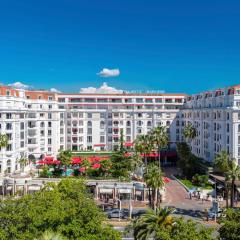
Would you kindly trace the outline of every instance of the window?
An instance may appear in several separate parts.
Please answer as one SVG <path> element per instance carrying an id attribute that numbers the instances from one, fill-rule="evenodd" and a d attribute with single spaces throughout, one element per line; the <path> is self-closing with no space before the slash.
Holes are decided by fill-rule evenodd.
<path id="1" fill-rule="evenodd" d="M 87 130 L 87 134 L 92 134 L 92 128 L 88 128 Z"/>
<path id="2" fill-rule="evenodd" d="M 105 124 L 104 121 L 101 121 L 100 124 L 100 129 L 104 129 Z"/>
<path id="3" fill-rule="evenodd" d="M 92 113 L 88 113 L 87 116 L 87 118 L 92 118 Z"/>
<path id="4" fill-rule="evenodd" d="M 48 144 L 52 144 L 52 139 L 50 138 L 48 138 Z"/>
<path id="5" fill-rule="evenodd" d="M 52 119 L 52 114 L 50 113 L 48 113 L 48 119 Z"/>
<path id="6" fill-rule="evenodd" d="M 51 97 L 50 95 L 48 98 L 49 101 L 52 101 L 53 99 L 52 95 Z"/>
<path id="7" fill-rule="evenodd" d="M 6 126 L 6 130 L 11 130 L 12 128 L 12 124 L 11 123 L 7 123 Z"/>
<path id="8" fill-rule="evenodd" d="M 12 114 L 11 113 L 7 113 L 6 116 L 7 119 L 11 119 L 12 118 Z"/>
<path id="9" fill-rule="evenodd" d="M 105 136 L 100 136 L 100 143 L 104 143 L 105 141 Z"/>
<path id="10" fill-rule="evenodd" d="M 88 121 L 87 124 L 88 127 L 92 127 L 92 122 L 90 121 Z"/>
<path id="11" fill-rule="evenodd" d="M 92 143 L 92 136 L 87 136 L 87 143 Z"/>
<path id="12" fill-rule="evenodd" d="M 48 109 L 52 109 L 52 105 L 48 105 Z"/>

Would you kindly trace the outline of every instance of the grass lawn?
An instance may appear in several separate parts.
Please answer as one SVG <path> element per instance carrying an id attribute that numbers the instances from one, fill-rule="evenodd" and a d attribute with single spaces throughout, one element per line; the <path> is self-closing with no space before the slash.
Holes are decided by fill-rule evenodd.
<path id="1" fill-rule="evenodd" d="M 73 152 L 71 153 L 75 156 L 97 156 L 101 155 L 106 156 L 110 156 L 114 153 L 113 152 L 109 152 L 105 151 L 101 152 L 102 151 L 97 152 L 91 151 L 93 152 L 89 152 L 85 151 L 87 152 Z"/>
<path id="2" fill-rule="evenodd" d="M 197 188 L 201 188 L 211 190 L 213 189 L 211 185 L 210 184 L 208 185 L 203 186 L 203 187 L 195 185 L 189 180 L 187 179 L 182 179 L 181 177 L 177 176 L 176 176 L 178 180 L 182 182 L 188 189 Z"/>

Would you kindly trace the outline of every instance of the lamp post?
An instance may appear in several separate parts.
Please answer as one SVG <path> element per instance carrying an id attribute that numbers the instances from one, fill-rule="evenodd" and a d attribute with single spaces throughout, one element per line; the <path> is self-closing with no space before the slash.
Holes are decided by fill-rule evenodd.
<path id="1" fill-rule="evenodd" d="M 121 200 L 119 199 L 117 199 L 115 200 L 119 202 L 119 221 L 120 221 L 121 207 Z"/>

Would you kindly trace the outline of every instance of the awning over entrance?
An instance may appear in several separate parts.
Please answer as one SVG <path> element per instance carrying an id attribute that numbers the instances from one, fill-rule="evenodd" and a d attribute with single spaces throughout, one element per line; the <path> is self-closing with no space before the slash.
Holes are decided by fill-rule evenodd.
<path id="1" fill-rule="evenodd" d="M 133 191 L 130 189 L 118 189 L 118 193 L 122 193 L 129 194 Z"/>
<path id="2" fill-rule="evenodd" d="M 107 194 L 112 194 L 113 193 L 113 189 L 100 188 L 99 191 L 100 193 Z"/>

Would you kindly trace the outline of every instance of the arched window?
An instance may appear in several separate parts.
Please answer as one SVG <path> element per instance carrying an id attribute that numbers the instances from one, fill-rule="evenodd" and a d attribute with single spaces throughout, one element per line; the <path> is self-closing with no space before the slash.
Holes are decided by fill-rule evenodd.
<path id="1" fill-rule="evenodd" d="M 7 160 L 7 166 L 11 166 L 11 160 L 9 160 L 11 159 Z"/>
<path id="2" fill-rule="evenodd" d="M 129 126 L 131 126 L 131 122 L 129 121 L 127 121 L 126 125 Z"/>
<path id="3" fill-rule="evenodd" d="M 88 121 L 87 124 L 88 127 L 92 127 L 92 122 L 90 121 Z"/>
<path id="4" fill-rule="evenodd" d="M 148 127 L 151 127 L 152 123 L 151 121 L 148 121 L 147 124 Z"/>
<path id="5" fill-rule="evenodd" d="M 105 125 L 105 123 L 106 122 L 102 121 L 100 123 L 100 128 L 103 129 Z"/>

